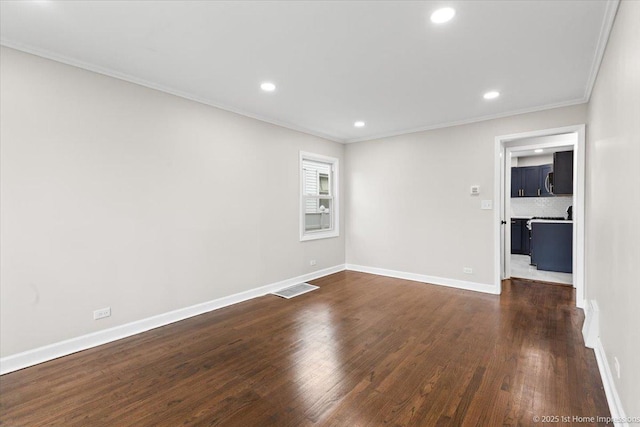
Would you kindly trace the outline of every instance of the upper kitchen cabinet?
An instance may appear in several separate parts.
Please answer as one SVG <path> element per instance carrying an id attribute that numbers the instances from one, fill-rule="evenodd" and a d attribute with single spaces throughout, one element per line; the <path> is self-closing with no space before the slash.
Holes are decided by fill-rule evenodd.
<path id="1" fill-rule="evenodd" d="M 558 152 L 554 153 L 553 174 L 551 190 L 556 195 L 569 195 L 573 194 L 573 151 L 565 151 L 563 152 Z"/>
<path id="2" fill-rule="evenodd" d="M 554 195 L 549 190 L 548 176 L 554 167 L 550 164 L 549 165 L 520 167 L 511 167 L 511 197 L 545 197 Z"/>
<path id="3" fill-rule="evenodd" d="M 511 170 L 511 197 L 522 197 L 523 187 L 523 177 L 522 168 L 512 167 Z"/>
<path id="4" fill-rule="evenodd" d="M 540 195 L 540 168 L 537 166 L 523 167 L 523 197 L 536 197 Z"/>
<path id="5" fill-rule="evenodd" d="M 537 196 L 537 192 L 539 179 L 539 172 L 537 167 L 513 167 L 511 170 L 511 197 L 532 197 Z"/>

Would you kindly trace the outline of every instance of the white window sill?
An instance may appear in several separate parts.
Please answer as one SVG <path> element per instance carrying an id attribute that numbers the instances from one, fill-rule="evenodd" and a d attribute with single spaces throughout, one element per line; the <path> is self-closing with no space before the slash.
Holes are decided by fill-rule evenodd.
<path id="1" fill-rule="evenodd" d="M 339 232 L 335 230 L 331 230 L 333 231 L 319 232 L 321 231 L 315 232 L 308 232 L 300 236 L 300 241 L 307 241 L 323 239 L 330 238 L 339 237 Z"/>

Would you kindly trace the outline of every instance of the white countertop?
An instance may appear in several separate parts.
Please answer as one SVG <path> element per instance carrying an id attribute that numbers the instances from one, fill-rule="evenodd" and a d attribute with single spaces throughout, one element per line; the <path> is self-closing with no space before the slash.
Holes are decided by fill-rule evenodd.
<path id="1" fill-rule="evenodd" d="M 563 223 L 572 224 L 573 222 L 573 220 L 553 220 L 535 219 L 531 219 L 530 222 L 533 223 Z"/>

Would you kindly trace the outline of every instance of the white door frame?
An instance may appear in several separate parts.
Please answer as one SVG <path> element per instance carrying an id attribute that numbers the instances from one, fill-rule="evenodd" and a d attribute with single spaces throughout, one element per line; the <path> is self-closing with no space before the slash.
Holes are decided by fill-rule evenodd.
<path id="1" fill-rule="evenodd" d="M 574 144 L 574 164 L 573 179 L 574 185 L 573 226 L 573 284 L 576 290 L 576 307 L 585 308 L 585 276 L 584 272 L 585 264 L 585 165 L 585 124 L 571 126 L 499 136 L 495 138 L 494 192 L 497 201 L 494 213 L 494 281 L 497 288 L 501 293 L 501 281 L 505 277 L 505 267 L 509 265 L 510 259 L 507 255 L 507 242 L 510 242 L 510 223 L 502 225 L 500 221 L 507 221 L 510 217 L 510 212 L 505 211 L 510 205 L 507 198 L 510 193 L 510 170 L 511 164 L 509 142 L 523 139 L 573 133 L 577 133 L 577 140 Z M 564 143 L 555 145 L 568 145 Z M 517 149 L 525 148 L 521 146 Z"/>

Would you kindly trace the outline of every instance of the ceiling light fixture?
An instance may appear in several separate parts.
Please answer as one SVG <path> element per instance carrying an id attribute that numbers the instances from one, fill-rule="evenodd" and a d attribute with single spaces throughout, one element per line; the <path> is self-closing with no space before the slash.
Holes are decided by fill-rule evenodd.
<path id="1" fill-rule="evenodd" d="M 432 22 L 438 24 L 445 23 L 449 21 L 454 17 L 456 13 L 454 9 L 449 7 L 445 7 L 437 10 L 432 13 L 430 18 Z"/>
<path id="2" fill-rule="evenodd" d="M 545 150 L 541 149 L 535 149 L 534 152 L 537 153 L 541 153 Z"/>
<path id="3" fill-rule="evenodd" d="M 491 91 L 489 92 L 488 92 L 483 95 L 484 99 L 489 100 L 497 98 L 500 96 L 500 93 L 496 91 Z"/>
<path id="4" fill-rule="evenodd" d="M 265 82 L 260 85 L 260 87 L 261 89 L 266 92 L 271 92 L 275 91 L 276 87 L 275 84 L 274 84 L 270 82 Z"/>
<path id="5" fill-rule="evenodd" d="M 354 126 L 358 128 L 361 128 L 365 126 L 365 122 L 363 121 L 356 121 L 355 123 L 354 121 Z"/>

